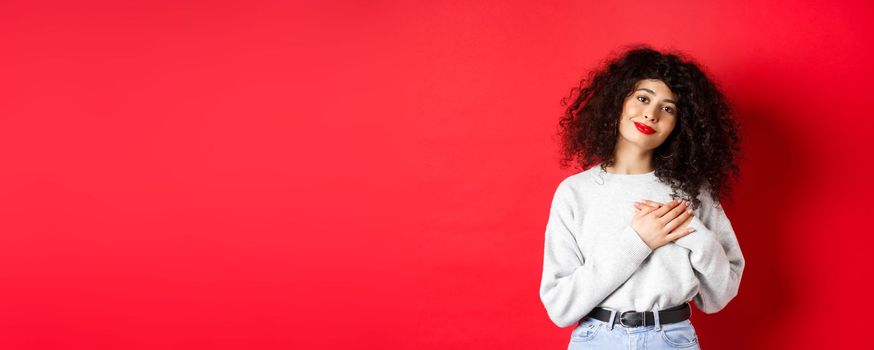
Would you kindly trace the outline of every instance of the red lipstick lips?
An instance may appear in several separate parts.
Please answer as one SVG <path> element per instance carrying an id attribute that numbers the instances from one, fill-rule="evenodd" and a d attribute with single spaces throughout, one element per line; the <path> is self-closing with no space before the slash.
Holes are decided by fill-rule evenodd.
<path id="1" fill-rule="evenodd" d="M 652 134 L 656 132 L 655 130 L 648 126 L 637 122 L 634 122 L 634 124 L 639 131 L 645 134 Z"/>

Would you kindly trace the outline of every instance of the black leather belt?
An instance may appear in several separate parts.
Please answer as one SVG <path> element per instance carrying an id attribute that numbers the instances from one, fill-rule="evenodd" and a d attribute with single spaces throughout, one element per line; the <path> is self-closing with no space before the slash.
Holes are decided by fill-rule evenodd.
<path id="1" fill-rule="evenodd" d="M 635 327 L 655 325 L 655 319 L 652 311 L 636 312 L 638 311 L 626 311 L 621 313 L 617 312 L 613 323 L 618 323 L 625 327 Z M 659 310 L 659 320 L 660 324 L 664 324 L 680 322 L 691 318 L 691 308 L 688 301 L 680 305 L 665 309 Z M 596 307 L 586 316 L 600 320 L 604 322 L 609 322 L 611 311 L 600 307 Z"/>

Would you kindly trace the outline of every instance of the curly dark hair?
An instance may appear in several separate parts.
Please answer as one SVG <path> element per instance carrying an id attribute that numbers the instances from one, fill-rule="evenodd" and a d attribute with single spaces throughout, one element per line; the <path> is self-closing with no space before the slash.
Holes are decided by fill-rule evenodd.
<path id="1" fill-rule="evenodd" d="M 665 83 L 676 97 L 676 125 L 670 135 L 653 151 L 653 165 L 658 179 L 672 188 L 672 198 L 682 198 L 689 201 L 694 209 L 701 205 L 698 195 L 702 191 L 708 191 L 715 203 L 730 192 L 729 177 L 739 178 L 740 172 L 736 162 L 740 154 L 739 124 L 732 118 L 732 110 L 726 98 L 697 63 L 681 52 L 662 53 L 644 44 L 624 46 L 619 54 L 611 54 L 598 69 L 592 71 L 573 88 L 570 95 L 561 99 L 561 104 L 566 109 L 559 122 L 557 137 L 562 141 L 560 166 L 567 168 L 573 161 L 582 171 L 601 161 L 603 169 L 614 164 L 614 151 L 617 140 L 619 121 L 625 98 L 630 94 L 638 81 L 645 79 L 658 79 Z"/>

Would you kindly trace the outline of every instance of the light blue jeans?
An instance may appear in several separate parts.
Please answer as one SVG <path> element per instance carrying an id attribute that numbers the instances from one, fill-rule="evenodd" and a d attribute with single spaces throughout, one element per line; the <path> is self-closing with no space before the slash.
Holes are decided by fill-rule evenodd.
<path id="1" fill-rule="evenodd" d="M 634 350 L 683 349 L 691 350 L 696 349 L 700 350 L 696 331 L 689 319 L 680 322 L 665 324 L 660 324 L 657 313 L 654 313 L 656 325 L 633 327 L 624 327 L 617 322 L 610 328 L 610 323 L 587 317 L 580 322 L 572 332 L 568 350 L 582 349 L 611 349 Z M 611 320 L 620 316 L 618 311 L 611 311 Z"/>

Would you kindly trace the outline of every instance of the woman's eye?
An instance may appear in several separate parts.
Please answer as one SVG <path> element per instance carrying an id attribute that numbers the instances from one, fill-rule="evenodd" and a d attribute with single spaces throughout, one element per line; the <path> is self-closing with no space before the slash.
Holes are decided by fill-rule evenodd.
<path id="1" fill-rule="evenodd" d="M 638 98 L 637 99 L 642 102 L 646 102 L 646 100 L 649 100 L 644 96 L 638 96 Z"/>
<path id="2" fill-rule="evenodd" d="M 674 113 L 674 109 L 670 107 L 665 107 L 665 110 L 669 113 L 673 114 Z"/>

